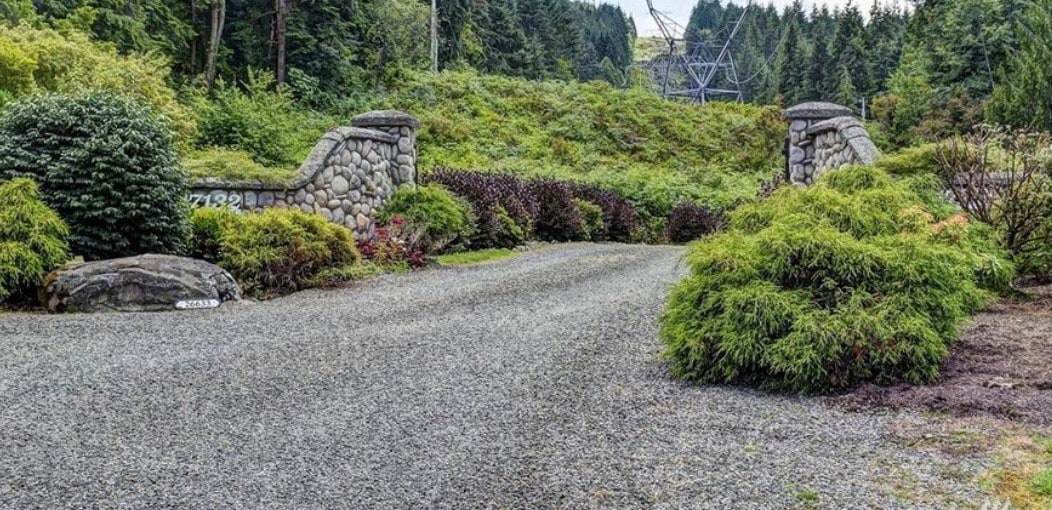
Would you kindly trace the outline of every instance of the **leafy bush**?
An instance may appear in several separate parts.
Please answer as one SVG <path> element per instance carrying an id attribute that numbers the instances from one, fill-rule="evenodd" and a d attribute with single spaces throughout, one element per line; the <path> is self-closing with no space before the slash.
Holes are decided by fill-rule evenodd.
<path id="1" fill-rule="evenodd" d="M 578 210 L 585 226 L 585 236 L 584 240 L 599 241 L 603 240 L 605 228 L 603 217 L 604 211 L 599 205 L 582 199 L 574 199 L 573 203 Z"/>
<path id="2" fill-rule="evenodd" d="M 149 106 L 156 112 L 167 118 L 181 147 L 187 147 L 196 135 L 196 121 L 191 111 L 181 104 L 169 82 L 170 71 L 164 59 L 149 55 L 120 55 L 112 46 L 92 41 L 86 34 L 73 30 L 60 31 L 46 28 L 36 28 L 25 23 L 0 30 L 0 90 L 16 97 L 39 92 L 79 94 L 89 91 L 103 91 Z"/>
<path id="3" fill-rule="evenodd" d="M 481 239 L 477 246 L 487 246 L 510 248 L 523 245 L 528 241 L 530 233 L 528 224 L 522 225 L 515 220 L 504 207 L 498 206 L 493 210 L 493 215 L 487 220 L 493 223 L 479 223 L 484 226 L 489 234 L 485 237 L 476 236 L 472 243 L 473 247 Z"/>
<path id="4" fill-rule="evenodd" d="M 457 197 L 439 185 L 433 184 L 409 189 L 400 189 L 385 206 L 380 219 L 386 223 L 397 217 L 404 219 L 406 231 L 410 232 L 411 243 L 427 254 L 436 255 L 467 246 L 475 231 L 475 218 L 470 205 L 464 199 Z"/>
<path id="5" fill-rule="evenodd" d="M 39 183 L 46 201 L 71 227 L 70 241 L 73 252 L 89 260 L 150 253 L 177 253 L 182 250 L 186 234 L 186 212 L 185 205 L 186 177 L 179 164 L 170 133 L 164 123 L 145 109 L 116 96 L 94 93 L 82 96 L 46 96 L 29 99 L 8 107 L 0 116 L 0 178 L 31 176 Z"/>
<path id="6" fill-rule="evenodd" d="M 940 217 L 922 207 L 923 200 L 905 184 L 894 182 L 879 170 L 855 167 L 828 172 L 815 186 L 805 189 L 783 188 L 767 200 L 743 206 L 730 215 L 729 230 L 697 244 L 689 255 L 691 274 L 674 291 L 662 323 L 662 337 L 676 377 L 707 382 L 751 384 L 778 390 L 817 392 L 848 387 L 863 381 L 888 382 L 903 380 L 915 383 L 933 382 L 963 320 L 989 302 L 991 291 L 1006 288 L 1013 272 L 988 230 L 960 216 Z"/>
<path id="7" fill-rule="evenodd" d="M 6 301 L 14 295 L 25 295 L 27 291 L 38 285 L 48 273 L 68 259 L 67 227 L 58 215 L 44 204 L 39 195 L 38 187 L 31 179 L 15 179 L 0 184 L 0 302 Z"/>
<path id="8" fill-rule="evenodd" d="M 690 203 L 685 203 L 678 206 L 673 212 L 668 225 L 668 239 L 674 243 L 688 243 L 717 232 L 725 225 L 726 215 L 722 210 L 716 210 L 707 206 Z"/>
<path id="9" fill-rule="evenodd" d="M 200 135 L 195 142 L 198 148 L 221 148 L 246 151 L 260 165 L 271 168 L 280 175 L 286 175 L 301 164 L 330 123 L 327 119 L 313 115 L 297 108 L 290 95 L 280 88 L 275 92 L 271 91 L 272 79 L 265 75 L 253 73 L 245 84 L 245 90 L 219 82 L 209 95 L 201 93 L 194 97 L 193 103 L 200 118 L 199 123 Z"/>
<path id="10" fill-rule="evenodd" d="M 539 206 L 534 222 L 534 230 L 538 238 L 545 241 L 564 242 L 588 240 L 588 232 L 586 223 L 581 211 L 576 204 L 572 190 L 567 184 L 552 180 L 537 180 L 530 183 L 530 190 L 534 195 Z"/>
<path id="11" fill-rule="evenodd" d="M 993 227 L 1000 235 L 1001 243 L 1012 255 L 1022 274 L 1040 281 L 1052 280 L 1052 139 L 1048 134 L 1019 131 L 1008 131 L 991 127 L 982 127 L 971 135 L 951 138 L 936 145 L 935 155 L 942 184 L 959 204 L 973 217 Z"/>
<path id="12" fill-rule="evenodd" d="M 599 241 L 630 242 L 639 228 L 638 216 L 635 207 L 626 199 L 615 191 L 588 184 L 573 183 L 569 184 L 573 194 L 577 199 L 587 201 L 600 207 L 601 211 L 602 231 L 592 233 L 591 240 Z"/>
<path id="13" fill-rule="evenodd" d="M 512 248 L 524 242 L 532 231 L 532 222 L 539 209 L 538 203 L 530 188 L 524 181 L 513 175 L 464 171 L 449 169 L 438 169 L 424 175 L 423 182 L 439 184 L 470 203 L 478 220 L 478 229 L 471 243 L 473 249 L 495 248 Z"/>
<path id="14" fill-rule="evenodd" d="M 199 209 L 193 212 L 193 255 L 215 263 L 227 270 L 237 279 L 245 292 L 258 296 L 286 293 L 306 288 L 325 270 L 344 267 L 360 262 L 360 256 L 350 231 L 344 227 L 328 222 L 318 215 L 283 209 L 267 209 L 263 213 L 240 215 L 230 212 L 211 209 Z"/>
<path id="15" fill-rule="evenodd" d="M 223 236 L 225 232 L 233 228 L 237 228 L 241 218 L 239 214 L 229 208 L 210 208 L 195 208 L 190 217 L 190 238 L 188 251 L 190 256 L 215 263 L 219 263 L 223 256 Z"/>

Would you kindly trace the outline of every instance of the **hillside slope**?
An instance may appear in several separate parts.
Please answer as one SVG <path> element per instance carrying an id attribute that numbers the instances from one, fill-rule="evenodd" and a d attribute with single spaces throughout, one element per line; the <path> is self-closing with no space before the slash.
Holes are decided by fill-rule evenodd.
<path id="1" fill-rule="evenodd" d="M 584 83 L 538 82 L 465 73 L 443 73 L 437 76 L 416 75 L 398 88 L 368 100 L 364 107 L 401 109 L 419 117 L 423 124 L 419 137 L 421 168 L 450 167 L 575 179 L 609 186 L 620 190 L 643 207 L 648 215 L 666 216 L 678 201 L 689 200 L 719 205 L 754 196 L 759 180 L 769 176 L 779 165 L 784 127 L 775 109 L 733 104 L 696 105 L 667 102 L 644 90 L 617 90 L 602 82 Z"/>

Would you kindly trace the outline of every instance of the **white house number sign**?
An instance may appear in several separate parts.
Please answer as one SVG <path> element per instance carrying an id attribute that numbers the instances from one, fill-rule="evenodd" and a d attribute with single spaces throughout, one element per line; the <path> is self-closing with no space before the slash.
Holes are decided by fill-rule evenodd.
<path id="1" fill-rule="evenodd" d="M 236 210 L 241 210 L 244 205 L 244 194 L 239 192 L 215 191 L 208 192 L 192 193 L 189 197 L 191 206 L 197 208 L 220 208 L 227 207 Z"/>

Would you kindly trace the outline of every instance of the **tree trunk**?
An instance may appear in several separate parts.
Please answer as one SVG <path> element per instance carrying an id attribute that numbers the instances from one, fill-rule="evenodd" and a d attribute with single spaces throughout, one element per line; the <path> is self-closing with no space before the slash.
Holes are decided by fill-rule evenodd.
<path id="1" fill-rule="evenodd" d="M 431 53 L 431 72 L 437 74 L 439 70 L 439 60 L 438 15 L 437 0 L 432 0 L 431 5 L 430 35 L 431 43 L 430 51 Z"/>
<path id="2" fill-rule="evenodd" d="M 275 81 L 278 87 L 286 83 L 287 61 L 287 17 L 290 10 L 290 4 L 291 0 L 275 0 L 276 4 L 275 23 L 275 44 L 277 53 L 276 58 Z"/>
<path id="3" fill-rule="evenodd" d="M 212 0 L 210 10 L 210 31 L 206 58 L 205 71 L 206 80 L 210 89 L 214 85 L 216 74 L 216 64 L 217 56 L 225 24 L 226 6 L 226 0 Z"/>
<path id="4" fill-rule="evenodd" d="M 186 70 L 190 75 L 198 73 L 198 52 L 201 40 L 201 31 L 199 25 L 197 4 L 196 0 L 190 0 L 190 10 L 191 24 L 194 30 L 194 36 L 191 42 L 190 54 L 188 67 Z"/>

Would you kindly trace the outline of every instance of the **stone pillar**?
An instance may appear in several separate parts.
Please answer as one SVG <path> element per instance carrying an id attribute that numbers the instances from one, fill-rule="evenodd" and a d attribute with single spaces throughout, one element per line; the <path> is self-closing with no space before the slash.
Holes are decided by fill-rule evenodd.
<path id="1" fill-rule="evenodd" d="M 819 102 L 808 102 L 786 109 L 783 115 L 790 125 L 790 137 L 788 147 L 788 155 L 789 181 L 793 184 L 802 186 L 813 184 L 815 177 L 815 165 L 814 160 L 815 152 L 814 141 L 808 134 L 809 128 L 820 122 L 839 117 L 849 116 L 853 114 L 849 108 L 831 103 Z"/>
<path id="2" fill-rule="evenodd" d="M 390 155 L 391 174 L 394 184 L 399 188 L 406 187 L 410 188 L 415 187 L 417 174 L 416 132 L 420 126 L 420 122 L 415 118 L 403 112 L 392 110 L 367 112 L 352 119 L 352 125 L 356 127 L 377 130 L 397 136 L 398 140 L 394 148 L 394 153 Z"/>

